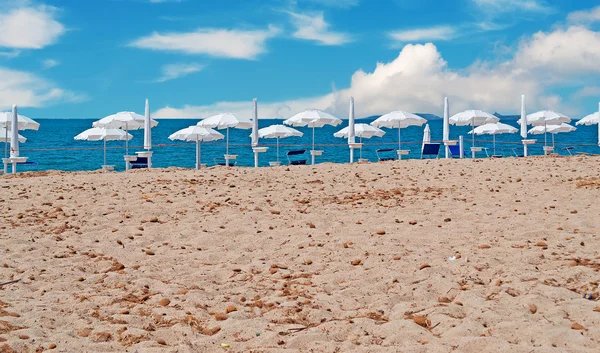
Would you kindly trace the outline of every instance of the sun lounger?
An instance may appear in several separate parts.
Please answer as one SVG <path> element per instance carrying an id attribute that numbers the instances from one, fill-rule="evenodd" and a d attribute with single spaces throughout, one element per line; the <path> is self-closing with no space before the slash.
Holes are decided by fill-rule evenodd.
<path id="1" fill-rule="evenodd" d="M 515 157 L 524 157 L 524 155 L 522 151 L 523 151 L 522 149 L 512 148 L 512 151 Z M 518 152 L 516 151 L 520 151 L 520 153 Z"/>
<path id="2" fill-rule="evenodd" d="M 566 151 L 571 157 L 575 152 L 576 154 L 575 147 L 571 146 L 570 146 L 568 147 L 563 148 L 560 150 Z"/>
<path id="3" fill-rule="evenodd" d="M 148 168 L 148 158 L 146 157 L 136 157 L 138 158 L 134 161 L 130 161 L 131 168 L 134 169 Z"/>
<path id="4" fill-rule="evenodd" d="M 214 158 L 215 165 L 222 166 L 227 166 L 227 164 L 225 158 Z M 237 165 L 236 164 L 236 160 L 230 160 L 229 163 L 229 167 Z"/>
<path id="5" fill-rule="evenodd" d="M 448 146 L 451 157 L 452 158 L 460 158 L 460 146 L 458 145 L 450 145 Z M 465 151 L 463 154 L 463 156 L 467 155 Z"/>
<path id="6" fill-rule="evenodd" d="M 423 145 L 421 156 L 421 160 L 425 156 L 434 156 L 438 158 L 440 148 L 440 144 L 435 144 L 427 143 Z"/>
<path id="7" fill-rule="evenodd" d="M 395 149 L 391 148 L 388 148 L 384 149 L 380 149 L 376 150 L 376 154 L 378 158 L 379 161 L 387 161 L 396 160 L 397 158 L 397 154 Z"/>
<path id="8" fill-rule="evenodd" d="M 483 147 L 483 151 L 484 150 L 487 157 L 490 158 L 503 158 L 504 156 L 500 154 L 494 154 L 490 155 L 488 151 L 489 149 L 490 148 Z"/>
<path id="9" fill-rule="evenodd" d="M 307 149 L 303 149 L 301 150 L 291 150 L 286 153 L 287 158 L 289 163 L 289 165 L 306 165 L 308 161 L 307 159 L 299 159 L 305 154 L 306 150 Z M 289 158 L 292 157 L 294 158 Z"/>
<path id="10" fill-rule="evenodd" d="M 38 165 L 38 163 L 34 161 L 28 161 L 24 162 L 18 162 L 17 165 L 20 166 L 33 166 Z"/>

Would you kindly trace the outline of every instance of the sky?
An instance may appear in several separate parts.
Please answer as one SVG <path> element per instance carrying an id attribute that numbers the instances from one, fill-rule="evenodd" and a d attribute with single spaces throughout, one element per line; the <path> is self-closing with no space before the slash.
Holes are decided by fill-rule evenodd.
<path id="1" fill-rule="evenodd" d="M 286 118 L 305 109 L 323 109 L 346 119 L 350 97 L 354 97 L 357 118 L 378 115 L 397 110 L 442 115 L 444 96 L 450 99 L 451 115 L 467 108 L 507 114 L 519 113 L 521 94 L 526 96 L 527 112 L 552 109 L 577 118 L 598 110 L 600 98 L 600 6 L 593 0 L 419 0 L 3 0 L 0 4 L 0 110 L 6 110 L 17 103 L 20 113 L 35 118 L 101 118 L 119 111 L 144 112 L 144 100 L 148 97 L 154 118 L 203 117 L 223 112 L 251 115 L 253 97 L 258 99 L 260 118 Z"/>

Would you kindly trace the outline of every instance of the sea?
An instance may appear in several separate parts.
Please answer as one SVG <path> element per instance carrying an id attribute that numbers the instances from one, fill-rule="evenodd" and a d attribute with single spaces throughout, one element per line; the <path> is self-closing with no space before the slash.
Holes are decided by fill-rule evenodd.
<path id="1" fill-rule="evenodd" d="M 37 164 L 18 166 L 19 171 L 61 170 L 66 171 L 88 171 L 100 169 L 103 163 L 103 141 L 75 141 L 74 136 L 91 127 L 94 119 L 39 119 L 40 127 L 38 131 L 20 131 L 21 135 L 27 138 L 26 142 L 20 145 L 20 154 Z M 153 154 L 152 163 L 154 167 L 164 168 L 169 167 L 193 168 L 195 164 L 195 142 L 169 141 L 168 136 L 178 130 L 195 124 L 198 120 L 186 119 L 161 119 L 156 127 L 152 129 Z M 600 149 L 597 144 L 597 126 L 577 126 L 577 131 L 555 135 L 555 151 L 560 155 L 581 152 L 596 154 L 600 153 Z M 316 149 L 324 151 L 322 156 L 317 157 L 316 162 L 349 163 L 349 150 L 346 139 L 334 138 L 333 134 L 348 124 L 346 119 L 342 124 L 336 127 L 328 126 L 315 129 Z M 236 166 L 249 167 L 254 165 L 254 158 L 250 143 L 250 130 L 229 129 L 229 153 L 238 155 Z M 375 137 L 363 140 L 363 147 L 361 152 L 356 151 L 355 158 L 362 158 L 374 162 L 378 160 L 376 149 L 398 148 L 398 129 L 383 129 L 387 133 L 381 138 Z M 282 165 L 287 164 L 286 152 L 290 150 L 311 149 L 312 137 L 312 128 L 296 128 L 305 134 L 301 137 L 293 137 L 280 140 L 280 148 L 279 157 Z M 415 159 L 420 157 L 424 126 L 401 129 L 402 149 L 410 150 L 409 154 L 403 158 Z M 496 155 L 508 157 L 515 156 L 524 152 L 519 133 L 497 135 Z M 125 162 L 123 158 L 127 149 L 124 141 L 107 141 L 107 164 L 114 165 L 116 171 L 125 171 Z M 216 142 L 202 143 L 201 152 L 202 163 L 210 166 L 215 164 L 215 158 L 223 158 L 226 148 L 224 139 Z M 269 147 L 268 151 L 259 155 L 259 166 L 268 166 L 270 161 L 277 161 L 276 139 L 261 139 L 259 145 Z M 450 126 L 451 139 L 458 139 L 462 135 L 465 143 L 464 147 L 467 152 L 471 146 L 470 127 Z M 143 139 L 143 130 L 130 131 L 134 138 L 129 141 L 129 154 L 133 155 L 137 151 L 142 151 Z M 431 141 L 442 140 L 442 119 L 433 119 L 428 122 L 431 129 Z M 533 135 L 528 138 L 536 139 L 537 143 L 529 148 L 530 155 L 543 155 L 544 135 Z M 488 135 L 476 136 L 475 146 L 489 148 L 488 153 L 493 154 L 492 137 Z M 260 119 L 259 128 L 282 123 L 281 119 Z M 369 123 L 376 118 L 356 119 L 356 123 Z M 502 122 L 518 127 L 516 120 L 502 119 Z M 477 153 L 477 157 L 486 157 L 485 151 Z M 551 135 L 547 134 L 548 143 L 551 144 Z M 305 158 L 311 160 L 308 151 Z M 443 154 L 443 147 L 440 151 L 440 158 Z M 567 151 L 567 147 L 575 147 Z"/>

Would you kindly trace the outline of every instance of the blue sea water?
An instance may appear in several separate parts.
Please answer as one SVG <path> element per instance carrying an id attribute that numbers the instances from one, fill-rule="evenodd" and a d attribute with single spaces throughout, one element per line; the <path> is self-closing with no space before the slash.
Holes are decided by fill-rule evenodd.
<path id="1" fill-rule="evenodd" d="M 93 119 L 39 119 L 41 126 L 39 131 L 20 131 L 21 135 L 28 139 L 26 143 L 20 145 L 22 155 L 39 164 L 32 166 L 23 166 L 18 171 L 55 170 L 78 171 L 99 169 L 103 163 L 103 142 L 74 141 L 74 136 L 91 127 Z M 153 166 L 158 167 L 167 167 L 171 166 L 193 168 L 195 164 L 195 144 L 169 140 L 167 136 L 180 129 L 195 124 L 198 120 L 182 119 L 164 119 L 152 130 L 154 147 Z M 334 138 L 333 134 L 348 124 L 345 120 L 339 127 L 327 126 L 316 130 L 316 144 L 325 145 L 316 148 L 325 151 L 323 155 L 317 158 L 317 163 L 325 162 L 348 163 L 349 151 L 346 139 Z M 569 154 L 561 148 L 575 146 L 577 152 L 600 153 L 600 149 L 597 145 L 597 126 L 578 126 L 575 132 L 556 135 L 556 151 L 560 154 Z M 250 145 L 250 130 L 230 129 L 230 154 L 238 154 L 237 166 L 253 166 L 253 155 Z M 363 139 L 362 158 L 377 162 L 376 150 L 380 148 L 397 148 L 398 138 L 397 130 L 384 129 L 386 133 L 383 138 Z M 411 151 L 407 158 L 419 158 L 424 127 L 410 127 L 402 130 L 403 148 Z M 290 149 L 310 148 L 312 132 L 309 128 L 298 128 L 305 136 L 281 139 L 280 156 L 282 164 L 288 163 L 284 153 Z M 522 153 L 521 137 L 517 134 L 497 135 L 497 153 L 507 157 L 515 155 L 513 149 L 518 153 Z M 108 141 L 107 164 L 116 166 L 116 170 L 124 170 L 125 141 Z M 202 144 L 202 162 L 210 166 L 215 164 L 214 159 L 223 157 L 225 150 L 225 140 Z M 270 147 L 266 153 L 261 153 L 259 158 L 261 166 L 268 166 L 268 162 L 276 160 L 275 139 L 261 139 L 259 144 Z M 467 134 L 470 128 L 450 126 L 451 139 L 457 139 L 460 135 L 464 137 L 466 151 L 471 147 L 471 136 Z M 142 150 L 143 140 L 143 130 L 129 131 L 134 137 L 129 141 L 130 149 L 129 154 Z M 442 140 L 442 120 L 429 120 L 432 140 Z M 530 155 L 541 155 L 544 138 L 543 134 L 529 137 L 537 140 L 538 144 L 530 146 Z M 491 136 L 477 136 L 475 146 L 492 148 Z M 258 124 L 260 128 L 275 124 L 281 124 L 283 120 L 261 119 Z M 356 123 L 370 123 L 373 119 L 357 119 Z M 518 127 L 516 121 L 503 120 L 503 122 Z M 477 157 L 486 157 L 485 152 L 480 152 Z M 311 159 L 307 151 L 306 158 Z M 357 150 L 355 158 L 359 158 Z M 552 141 L 549 134 L 548 141 Z"/>

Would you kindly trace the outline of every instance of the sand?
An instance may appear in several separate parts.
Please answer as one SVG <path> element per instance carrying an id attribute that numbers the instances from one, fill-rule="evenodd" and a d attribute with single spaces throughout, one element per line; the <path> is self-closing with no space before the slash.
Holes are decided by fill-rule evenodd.
<path id="1" fill-rule="evenodd" d="M 357 165 L 328 164 L 256 169 L 222 167 L 199 171 L 176 169 L 141 170 L 124 173 L 32 173 L 0 177 L 0 281 L 21 280 L 0 287 L 0 352 L 115 352 L 513 352 L 598 352 L 600 345 L 600 235 L 600 157 L 542 158 L 525 159 L 400 161 Z"/>

